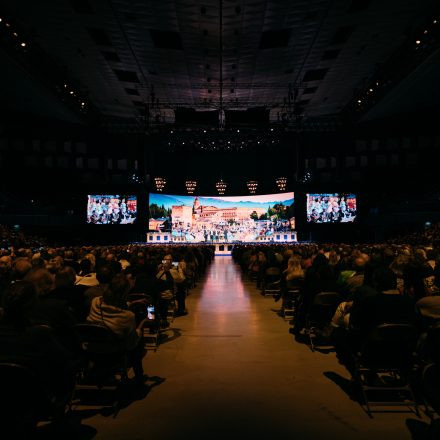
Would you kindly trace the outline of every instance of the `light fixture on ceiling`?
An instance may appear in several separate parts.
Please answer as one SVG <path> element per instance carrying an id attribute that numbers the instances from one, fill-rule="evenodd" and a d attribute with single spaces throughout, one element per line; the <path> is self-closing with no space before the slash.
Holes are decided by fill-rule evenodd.
<path id="1" fill-rule="evenodd" d="M 247 182 L 247 187 L 249 191 L 250 194 L 256 194 L 258 186 L 258 182 L 254 180 Z"/>
<path id="2" fill-rule="evenodd" d="M 216 183 L 216 188 L 219 195 L 224 195 L 227 187 L 227 183 L 220 179 L 221 180 Z"/>
<path id="3" fill-rule="evenodd" d="M 188 180 L 184 182 L 186 187 L 187 193 L 191 195 L 194 194 L 195 190 L 197 186 L 197 181 L 192 180 Z"/>
<path id="4" fill-rule="evenodd" d="M 162 192 L 166 184 L 166 180 L 164 178 L 160 177 L 155 177 L 154 179 L 156 191 L 158 192 Z"/>
<path id="5" fill-rule="evenodd" d="M 285 191 L 287 184 L 287 178 L 285 177 L 279 177 L 276 179 L 276 183 L 279 191 Z"/>

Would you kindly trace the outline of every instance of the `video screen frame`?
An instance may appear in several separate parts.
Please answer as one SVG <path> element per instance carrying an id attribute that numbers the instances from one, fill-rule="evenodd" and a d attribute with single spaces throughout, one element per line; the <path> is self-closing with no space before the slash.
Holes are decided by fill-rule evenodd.
<path id="1" fill-rule="evenodd" d="M 306 193 L 306 219 L 307 223 L 315 224 L 334 223 L 354 223 L 358 214 L 357 210 L 358 206 L 357 196 L 352 193 Z"/>
<path id="2" fill-rule="evenodd" d="M 137 196 L 132 194 L 89 194 L 87 197 L 87 224 L 108 225 L 134 224 L 137 220 Z"/>

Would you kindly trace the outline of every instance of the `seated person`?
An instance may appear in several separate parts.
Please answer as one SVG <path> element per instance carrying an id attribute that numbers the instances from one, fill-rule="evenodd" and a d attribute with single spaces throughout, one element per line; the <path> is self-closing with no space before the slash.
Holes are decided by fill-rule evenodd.
<path id="1" fill-rule="evenodd" d="M 96 273 L 96 278 L 99 284 L 95 286 L 90 287 L 85 290 L 84 295 L 87 309 L 89 312 L 91 303 L 93 298 L 103 296 L 104 292 L 108 289 L 110 283 L 113 275 L 111 268 L 109 264 L 103 264 L 98 266 Z"/>
<path id="2" fill-rule="evenodd" d="M 406 295 L 401 294 L 397 287 L 396 276 L 390 269 L 382 268 L 376 271 L 373 276 L 375 286 L 377 293 L 367 295 L 354 306 L 350 318 L 350 330 L 355 337 L 353 341 L 356 345 L 362 342 L 369 332 L 375 327 L 381 324 L 391 323 L 400 324 L 415 324 L 416 318 L 414 303 L 413 299 Z"/>
<path id="3" fill-rule="evenodd" d="M 162 321 L 163 326 L 167 326 L 167 321 L 166 319 L 169 303 L 174 297 L 178 284 L 185 282 L 185 277 L 181 268 L 172 266 L 173 258 L 171 254 L 166 254 L 158 268 L 156 278 L 162 282 L 160 289 L 159 306 L 158 311 Z"/>
<path id="4" fill-rule="evenodd" d="M 84 290 L 82 286 L 75 285 L 76 275 L 75 270 L 70 266 L 66 266 L 55 274 L 55 288 L 46 295 L 46 298 L 52 298 L 52 299 L 64 301 L 69 310 L 78 321 L 84 320 L 87 315 L 84 315 L 84 309 L 83 305 L 84 299 Z"/>
<path id="5" fill-rule="evenodd" d="M 89 286 L 89 287 L 98 285 L 99 283 L 96 277 L 96 273 L 92 271 L 94 270 L 94 265 L 92 261 L 88 258 L 84 258 L 80 263 L 80 271 L 77 275 L 76 280 L 76 284 L 79 285 Z"/>
<path id="6" fill-rule="evenodd" d="M 53 275 L 45 269 L 38 268 L 30 271 L 26 276 L 25 280 L 30 282 L 35 286 L 37 293 L 37 298 L 32 313 L 32 318 L 34 323 L 48 325 L 53 328 L 54 334 L 67 349 L 73 351 L 76 346 L 76 339 L 73 326 L 75 325 L 76 321 L 75 317 L 69 309 L 68 303 L 62 298 L 56 298 L 51 295 L 55 287 L 55 281 Z"/>
<path id="7" fill-rule="evenodd" d="M 9 286 L 5 292 L 3 300 L 4 315 L 0 323 L 0 361 L 17 363 L 29 367 L 41 381 L 41 386 L 50 394 L 60 397 L 64 397 L 73 389 L 74 381 L 73 368 L 75 360 L 72 355 L 57 341 L 51 328 L 46 326 L 34 326 L 32 320 L 33 310 L 37 301 L 37 292 L 35 286 L 27 281 L 17 281 Z"/>
<path id="8" fill-rule="evenodd" d="M 129 310 L 127 304 L 126 297 L 130 289 L 130 285 L 125 275 L 119 273 L 111 281 L 108 289 L 104 291 L 103 296 L 93 298 L 92 300 L 90 312 L 87 318 L 88 322 L 99 324 L 104 326 L 113 332 L 119 339 L 123 348 L 128 352 L 130 363 L 133 368 L 136 382 L 141 384 L 144 382 L 142 360 L 144 354 L 142 337 L 141 337 L 144 321 L 140 322 L 138 326 L 136 326 L 134 313 Z"/>
<path id="9" fill-rule="evenodd" d="M 415 305 L 416 311 L 424 327 L 428 326 L 440 321 L 440 296 L 425 296 L 418 300 Z"/>

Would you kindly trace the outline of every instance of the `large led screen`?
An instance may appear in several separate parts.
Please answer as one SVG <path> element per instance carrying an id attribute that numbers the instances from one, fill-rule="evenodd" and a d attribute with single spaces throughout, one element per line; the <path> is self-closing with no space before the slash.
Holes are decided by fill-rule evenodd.
<path id="1" fill-rule="evenodd" d="M 131 224 L 135 222 L 137 215 L 137 201 L 136 196 L 132 195 L 88 195 L 87 214 L 87 223 L 94 224 Z"/>
<path id="2" fill-rule="evenodd" d="M 310 223 L 340 223 L 353 222 L 357 217 L 356 197 L 354 194 L 342 193 L 316 193 L 314 194 L 307 194 L 307 221 Z"/>
<path id="3" fill-rule="evenodd" d="M 276 232 L 287 232 L 295 229 L 294 206 L 294 192 L 264 195 L 227 197 L 223 196 L 204 197 L 171 195 L 155 193 L 151 193 L 149 197 L 149 230 L 159 232 L 171 232 L 174 237 L 182 237 L 185 242 L 251 242 L 256 241 L 258 237 L 270 237 Z"/>

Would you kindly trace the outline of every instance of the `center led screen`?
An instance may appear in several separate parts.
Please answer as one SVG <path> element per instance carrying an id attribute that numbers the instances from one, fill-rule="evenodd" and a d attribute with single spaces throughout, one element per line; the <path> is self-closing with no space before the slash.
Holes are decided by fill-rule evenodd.
<path id="1" fill-rule="evenodd" d="M 149 198 L 149 230 L 159 232 L 171 232 L 174 237 L 183 237 L 185 242 L 251 242 L 256 241 L 258 237 L 269 237 L 276 232 L 287 232 L 295 229 L 294 206 L 294 192 L 252 196 L 236 196 L 232 197 L 220 196 L 207 197 L 203 196 L 185 196 L 150 193 Z"/>

